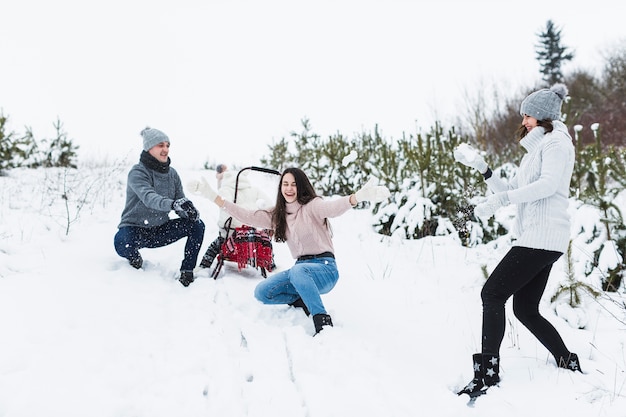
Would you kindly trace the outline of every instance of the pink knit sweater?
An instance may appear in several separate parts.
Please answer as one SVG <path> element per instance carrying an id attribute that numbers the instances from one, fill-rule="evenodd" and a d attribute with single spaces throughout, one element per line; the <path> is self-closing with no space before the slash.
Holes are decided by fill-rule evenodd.
<path id="1" fill-rule="evenodd" d="M 287 204 L 287 219 L 286 242 L 294 259 L 304 255 L 313 255 L 328 252 L 334 253 L 334 249 L 330 229 L 324 223 L 324 219 L 337 217 L 349 210 L 352 206 L 348 195 L 334 200 L 325 200 L 320 197 L 316 198 L 304 205 L 297 202 Z M 267 210 L 249 210 L 236 205 L 229 201 L 225 201 L 224 209 L 235 218 L 247 225 L 255 227 L 272 229 L 271 218 L 272 209 Z"/>

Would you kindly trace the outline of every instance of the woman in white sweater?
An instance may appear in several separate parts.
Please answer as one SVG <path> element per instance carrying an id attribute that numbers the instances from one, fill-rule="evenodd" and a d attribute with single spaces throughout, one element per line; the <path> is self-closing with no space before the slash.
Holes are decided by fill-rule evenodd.
<path id="1" fill-rule="evenodd" d="M 581 372 L 578 356 L 568 350 L 558 332 L 539 312 L 539 303 L 544 292 L 552 266 L 567 249 L 570 237 L 570 219 L 567 211 L 570 181 L 574 165 L 575 156 L 573 143 L 566 126 L 560 121 L 561 105 L 568 92 L 564 84 L 556 84 L 551 88 L 533 92 L 521 104 L 520 112 L 523 119 L 519 131 L 520 144 L 526 151 L 515 176 L 509 183 L 493 175 L 487 164 L 479 154 L 458 148 L 454 153 L 457 161 L 478 170 L 484 177 L 489 189 L 493 192 L 485 201 L 475 207 L 474 212 L 477 217 L 490 217 L 499 207 L 516 203 L 517 209 L 515 228 L 517 238 L 512 247 L 490 275 L 481 292 L 483 307 L 482 340 L 482 352 L 473 355 L 474 377 L 470 383 L 458 393 L 475 397 L 485 393 L 488 387 L 499 383 L 499 351 L 505 332 L 505 303 L 512 295 L 514 314 L 548 350 L 554 357 L 558 367 Z"/>

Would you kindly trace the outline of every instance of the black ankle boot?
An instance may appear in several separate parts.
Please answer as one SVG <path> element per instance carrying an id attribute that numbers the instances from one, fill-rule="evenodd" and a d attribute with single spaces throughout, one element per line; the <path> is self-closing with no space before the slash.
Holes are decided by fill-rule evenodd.
<path id="1" fill-rule="evenodd" d="M 288 304 L 291 306 L 297 308 L 302 308 L 304 312 L 307 316 L 310 316 L 310 312 L 305 304 L 301 298 L 298 298 L 298 299 L 291 303 Z"/>
<path id="2" fill-rule="evenodd" d="M 210 268 L 213 262 L 214 258 L 215 257 L 207 257 L 205 254 L 198 265 L 202 268 Z"/>
<path id="3" fill-rule="evenodd" d="M 499 374 L 499 355 L 491 354 L 476 354 L 472 355 L 474 371 L 474 378 L 462 390 L 457 393 L 458 395 L 467 394 L 472 398 L 479 396 L 485 393 L 489 387 L 495 385 L 500 381 Z"/>
<path id="4" fill-rule="evenodd" d="M 140 254 L 138 254 L 138 256 L 129 259 L 129 263 L 132 267 L 136 269 L 140 269 L 141 268 L 143 264 L 143 260 Z"/>
<path id="5" fill-rule="evenodd" d="M 572 372 L 578 371 L 582 373 L 578 356 L 574 353 L 570 353 L 566 359 L 564 356 L 559 357 L 557 360 L 558 367 L 571 370 Z"/>
<path id="6" fill-rule="evenodd" d="M 195 278 L 194 279 L 193 271 L 181 271 L 181 275 L 180 276 L 179 281 L 183 286 L 187 287 L 193 282 Z"/>
<path id="7" fill-rule="evenodd" d="M 333 324 L 330 316 L 326 314 L 317 314 L 313 316 L 313 317 L 316 333 L 314 334 L 318 334 L 321 330 L 322 331 L 324 326 L 329 326 L 333 327 Z"/>

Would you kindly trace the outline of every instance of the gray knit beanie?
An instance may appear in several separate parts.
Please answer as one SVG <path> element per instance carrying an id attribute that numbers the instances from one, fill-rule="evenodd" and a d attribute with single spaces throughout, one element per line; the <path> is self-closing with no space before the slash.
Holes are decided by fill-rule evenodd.
<path id="1" fill-rule="evenodd" d="M 153 147 L 158 144 L 162 142 L 170 142 L 169 137 L 159 130 L 147 127 L 141 131 L 141 135 L 143 138 L 143 150 L 148 151 Z"/>
<path id="2" fill-rule="evenodd" d="M 564 84 L 558 83 L 553 85 L 550 89 L 542 89 L 532 93 L 522 101 L 520 108 L 520 113 L 522 116 L 527 115 L 539 120 L 559 120 L 561 116 L 561 105 L 568 93 L 567 87 Z"/>

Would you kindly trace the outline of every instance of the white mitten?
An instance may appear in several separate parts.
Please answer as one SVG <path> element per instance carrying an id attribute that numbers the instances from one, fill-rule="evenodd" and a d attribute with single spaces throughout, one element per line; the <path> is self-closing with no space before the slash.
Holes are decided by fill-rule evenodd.
<path id="1" fill-rule="evenodd" d="M 186 187 L 188 191 L 192 194 L 200 195 L 203 191 L 203 182 L 200 180 L 195 179 L 187 182 Z"/>
<path id="2" fill-rule="evenodd" d="M 469 144 L 462 143 L 454 150 L 453 154 L 456 161 L 462 163 L 462 164 L 475 169 L 480 173 L 483 174 L 487 171 L 488 165 L 476 149 L 472 148 Z"/>
<path id="3" fill-rule="evenodd" d="M 192 180 L 187 183 L 187 187 L 190 192 L 197 195 L 201 195 L 207 198 L 212 201 L 214 201 L 218 194 L 211 186 L 205 178 L 202 176 L 200 180 Z"/>
<path id="4" fill-rule="evenodd" d="M 390 197 L 390 193 L 389 189 L 385 186 L 381 186 L 377 185 L 378 179 L 372 176 L 365 185 L 354 194 L 357 202 L 369 201 L 375 203 L 381 202 Z"/>
<path id="5" fill-rule="evenodd" d="M 490 217 L 500 208 L 509 204 L 509 200 L 507 192 L 499 192 L 491 195 L 487 197 L 485 201 L 475 206 L 474 210 L 474 214 L 478 217 Z"/>

